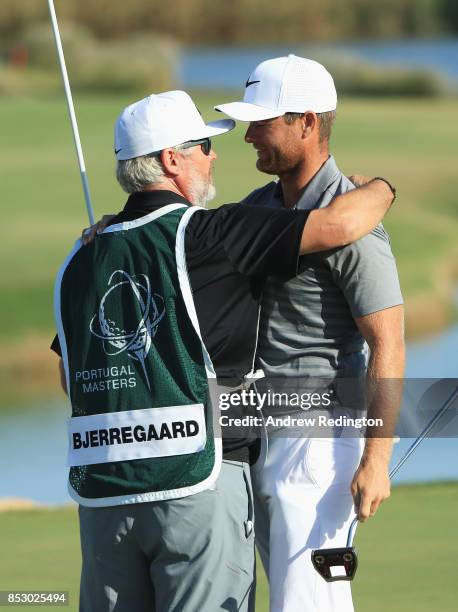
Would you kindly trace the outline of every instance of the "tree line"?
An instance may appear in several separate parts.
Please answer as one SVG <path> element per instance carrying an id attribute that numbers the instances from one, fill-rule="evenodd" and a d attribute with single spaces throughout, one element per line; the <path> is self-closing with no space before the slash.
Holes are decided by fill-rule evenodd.
<path id="1" fill-rule="evenodd" d="M 273 43 L 291 43 L 334 40 L 431 36 L 447 33 L 458 33 L 458 0 L 385 0 L 381 3 L 370 0 L 246 0 L 176 0 L 172 3 L 155 0 L 130 0 L 126 2 L 110 0 L 54 0 L 59 19 L 70 20 L 89 29 L 96 37 L 108 39 L 128 37 L 134 32 L 154 31 L 173 36 L 185 44 L 200 45 L 219 45 Z M 17 41 L 23 29 L 32 23 L 48 19 L 46 0 L 2 0 L 0 4 L 0 35 L 4 45 Z"/>

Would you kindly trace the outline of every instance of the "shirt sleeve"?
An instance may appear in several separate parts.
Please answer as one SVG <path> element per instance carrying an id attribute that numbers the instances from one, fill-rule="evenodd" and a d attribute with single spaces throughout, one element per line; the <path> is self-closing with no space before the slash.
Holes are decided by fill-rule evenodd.
<path id="1" fill-rule="evenodd" d="M 50 346 L 50 349 L 56 353 L 57 355 L 61 357 L 62 355 L 59 339 L 57 335 L 58 334 L 56 334 Z"/>
<path id="2" fill-rule="evenodd" d="M 378 226 L 373 232 L 362 239 L 336 251 L 327 259 L 335 282 L 343 292 L 352 313 L 353 317 L 361 317 L 384 309 L 403 304 L 403 299 L 401 291 L 395 259 L 391 250 L 388 236 L 382 227 Z"/>
<path id="3" fill-rule="evenodd" d="M 192 249 L 208 248 L 212 242 L 219 242 L 223 246 L 228 258 L 236 269 L 245 276 L 265 276 L 276 275 L 288 278 L 297 275 L 302 233 L 310 211 L 266 208 L 255 206 L 233 204 L 235 205 L 225 205 L 215 210 L 195 214 L 193 220 Z"/>

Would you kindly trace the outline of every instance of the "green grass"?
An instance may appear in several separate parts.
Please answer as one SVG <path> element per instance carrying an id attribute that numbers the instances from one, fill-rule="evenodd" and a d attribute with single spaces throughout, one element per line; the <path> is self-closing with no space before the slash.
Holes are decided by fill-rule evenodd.
<path id="1" fill-rule="evenodd" d="M 456 202 L 456 169 L 458 161 L 458 123 L 453 119 L 458 109 L 456 100 L 363 100 L 343 99 L 339 108 L 332 149 L 344 172 L 388 176 L 399 189 L 399 200 L 386 222 L 398 260 L 404 293 L 411 303 L 425 296 L 435 299 L 440 311 L 448 304 L 453 273 L 450 262 L 456 257 L 456 237 L 458 229 L 458 206 Z M 2 129 L 0 176 L 2 187 L 4 217 L 0 261 L 1 268 L 0 337 L 3 341 L 15 342 L 32 333 L 48 335 L 53 328 L 52 307 L 52 285 L 57 268 L 87 220 L 64 96 L 52 98 L 0 98 Z M 125 96 L 100 97 L 77 95 L 75 102 L 96 216 L 116 211 L 124 205 L 125 197 L 113 178 L 114 160 L 112 138 L 113 124 L 121 108 L 132 100 Z M 241 124 L 231 133 L 214 141 L 219 157 L 215 171 L 219 202 L 237 201 L 253 188 L 266 182 L 269 178 L 255 171 L 254 150 L 243 142 L 245 124 Z M 212 109 L 212 103 L 230 100 L 231 94 L 206 94 L 196 96 L 198 105 L 206 118 L 222 117 Z M 419 322 L 427 329 L 434 317 Z"/>
<path id="2" fill-rule="evenodd" d="M 356 544 L 359 555 L 359 566 L 353 587 L 356 612 L 432 612 L 455 612 L 458 592 L 456 577 L 456 517 L 458 513 L 458 484 L 439 484 L 394 488 L 391 499 L 386 502 L 374 519 L 357 529 Z M 3 544 L 0 559 L 0 590 L 70 590 L 71 611 L 77 610 L 80 559 L 77 517 L 75 509 L 12 512 L 2 513 L 0 523 L 0 540 Z M 257 603 L 257 612 L 268 612 L 266 579 L 260 570 Z"/>
<path id="3" fill-rule="evenodd" d="M 456 609 L 458 590 L 456 580 L 456 542 L 454 525 L 458 510 L 458 485 L 437 485 L 393 488 L 392 498 L 387 501 L 373 520 L 359 528 L 356 540 L 360 564 L 354 586 L 355 610 L 375 612 L 402 612 L 436 610 L 442 612 L 451 612 Z"/>

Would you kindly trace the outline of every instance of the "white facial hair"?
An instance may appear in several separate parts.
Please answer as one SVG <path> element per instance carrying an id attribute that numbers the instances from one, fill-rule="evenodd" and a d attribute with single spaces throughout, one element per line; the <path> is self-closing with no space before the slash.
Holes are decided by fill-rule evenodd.
<path id="1" fill-rule="evenodd" d="M 207 203 L 211 201 L 216 196 L 216 189 L 213 183 L 211 174 L 205 179 L 194 170 L 191 170 L 191 179 L 190 198 L 189 198 L 193 205 L 198 206 L 206 207 Z"/>

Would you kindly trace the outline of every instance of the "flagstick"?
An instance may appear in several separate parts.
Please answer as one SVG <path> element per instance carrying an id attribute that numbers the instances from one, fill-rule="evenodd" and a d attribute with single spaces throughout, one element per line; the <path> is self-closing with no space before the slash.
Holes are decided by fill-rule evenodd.
<path id="1" fill-rule="evenodd" d="M 71 123 L 78 161 L 86 205 L 90 224 L 94 225 L 94 217 L 86 171 L 83 154 L 73 102 L 65 61 L 62 44 L 53 0 L 48 0 L 48 4 L 60 67 L 65 91 L 69 115 Z"/>

